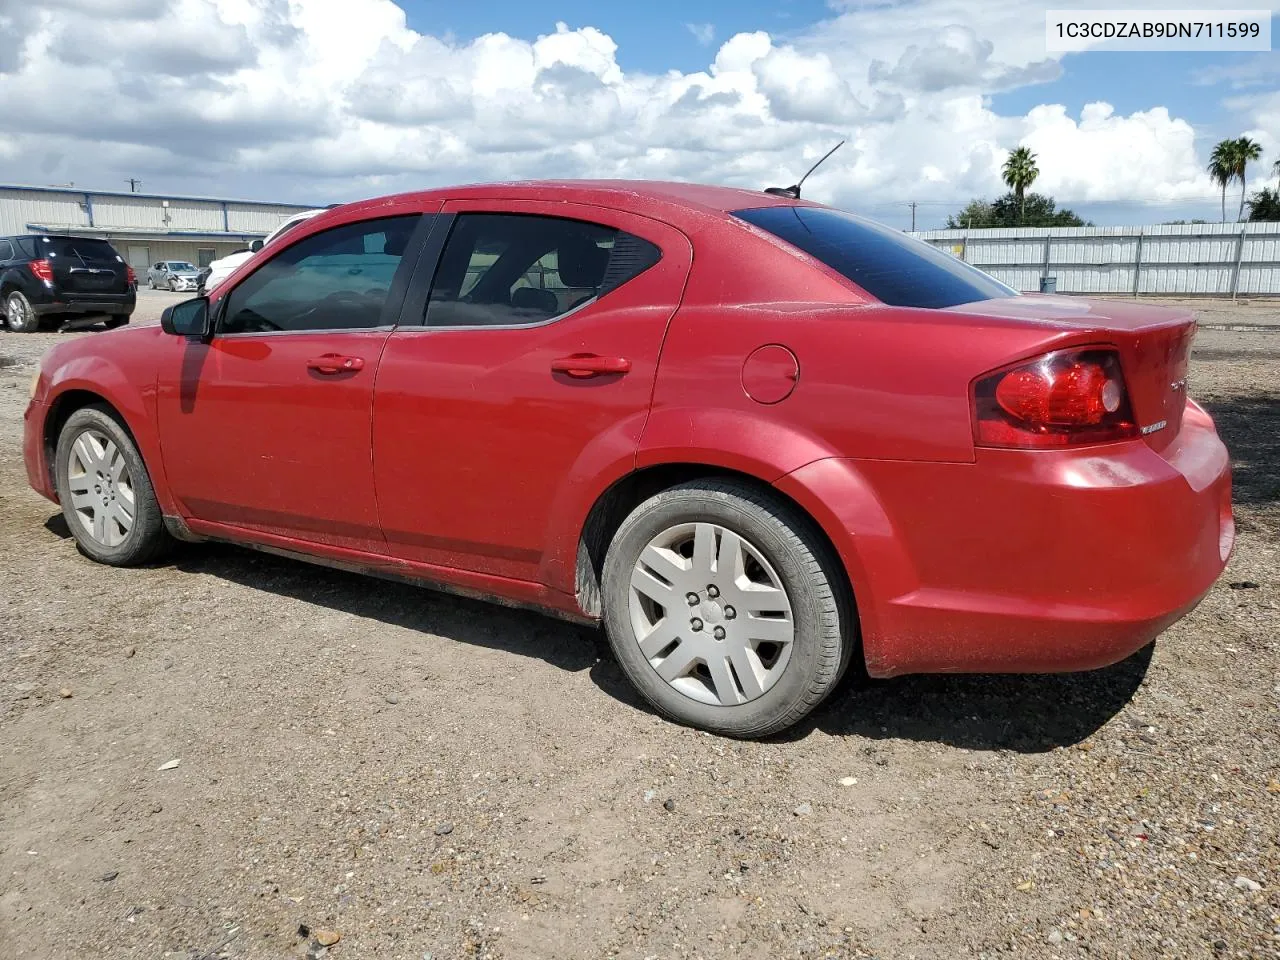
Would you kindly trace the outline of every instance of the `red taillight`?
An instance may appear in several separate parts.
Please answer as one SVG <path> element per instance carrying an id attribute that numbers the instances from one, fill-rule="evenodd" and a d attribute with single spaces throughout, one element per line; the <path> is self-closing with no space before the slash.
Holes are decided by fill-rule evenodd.
<path id="1" fill-rule="evenodd" d="M 981 378 L 974 387 L 975 442 L 982 447 L 1047 448 L 1099 443 L 1136 438 L 1141 434 L 1133 419 L 1117 352 L 1111 348 L 1057 351 L 1027 363 Z"/>
<path id="2" fill-rule="evenodd" d="M 29 267 L 32 273 L 39 279 L 45 282 L 53 283 L 53 273 L 50 261 L 46 259 L 37 259 L 29 262 Z"/>
<path id="3" fill-rule="evenodd" d="M 136 274 L 134 268 L 131 266 L 126 264 L 126 269 L 127 283 L 131 285 L 136 283 Z"/>

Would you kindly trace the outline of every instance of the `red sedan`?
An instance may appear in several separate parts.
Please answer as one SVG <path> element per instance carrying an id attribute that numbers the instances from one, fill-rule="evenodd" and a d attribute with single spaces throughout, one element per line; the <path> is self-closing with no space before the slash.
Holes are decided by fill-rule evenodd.
<path id="1" fill-rule="evenodd" d="M 1198 603 L 1222 570 L 1233 542 L 1228 456 L 1209 416 L 1186 395 L 1187 355 L 1196 324 L 1190 314 L 1125 303 L 1022 295 L 950 256 L 883 226 L 821 205 L 736 189 L 631 182 L 551 182 L 464 187 L 402 195 L 333 208 L 272 242 L 215 291 L 167 310 L 163 322 L 59 344 L 45 357 L 25 419 L 25 459 L 32 487 L 60 505 L 84 553 L 104 563 L 130 566 L 156 558 L 173 539 L 229 541 L 380 575 L 409 579 L 604 624 L 619 662 L 641 693 L 667 717 L 732 736 L 760 736 L 795 724 L 830 693 L 856 654 L 874 677 L 914 672 L 1079 670 L 1107 665 L 1137 650 Z"/>

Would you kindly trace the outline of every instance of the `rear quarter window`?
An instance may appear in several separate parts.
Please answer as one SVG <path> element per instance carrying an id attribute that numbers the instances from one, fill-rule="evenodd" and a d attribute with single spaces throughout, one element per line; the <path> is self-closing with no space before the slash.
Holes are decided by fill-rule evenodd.
<path id="1" fill-rule="evenodd" d="M 774 235 L 825 264 L 885 304 L 904 307 L 941 308 L 978 301 L 1019 295 L 1016 291 L 983 272 L 930 245 L 891 228 L 851 214 L 824 207 L 777 205 L 736 211 L 732 215 Z"/>

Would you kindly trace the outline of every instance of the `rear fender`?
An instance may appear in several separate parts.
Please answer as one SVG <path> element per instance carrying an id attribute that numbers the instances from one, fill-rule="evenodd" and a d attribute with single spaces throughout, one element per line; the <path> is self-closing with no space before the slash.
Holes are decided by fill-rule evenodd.
<path id="1" fill-rule="evenodd" d="M 878 666 L 885 658 L 885 616 L 892 600 L 919 587 L 918 577 L 896 530 L 874 491 L 853 459 L 827 458 L 804 465 L 777 480 L 774 486 L 801 506 L 820 525 L 836 549 L 848 575 L 857 606 L 863 653 L 869 672 L 874 676 L 882 672 Z"/>
<path id="2" fill-rule="evenodd" d="M 770 483 L 807 463 L 834 455 L 834 451 L 816 437 L 796 428 L 793 424 L 751 411 L 681 407 L 666 407 L 653 411 L 645 430 L 636 461 L 637 469 L 668 463 L 702 463 L 747 474 Z"/>

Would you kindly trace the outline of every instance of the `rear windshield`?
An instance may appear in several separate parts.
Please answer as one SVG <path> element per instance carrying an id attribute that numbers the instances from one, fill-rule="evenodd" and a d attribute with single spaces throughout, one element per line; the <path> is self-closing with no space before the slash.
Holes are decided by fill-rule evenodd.
<path id="1" fill-rule="evenodd" d="M 964 262 L 924 242 L 881 224 L 830 208 L 780 205 L 735 211 L 733 215 L 771 233 L 822 262 L 886 304 L 909 307 L 941 308 L 983 300 L 1016 296 L 1018 292 Z"/>
<path id="2" fill-rule="evenodd" d="M 118 260 L 118 254 L 106 240 L 91 238 L 42 237 L 38 239 L 42 256 L 52 255 L 89 260 Z"/>

